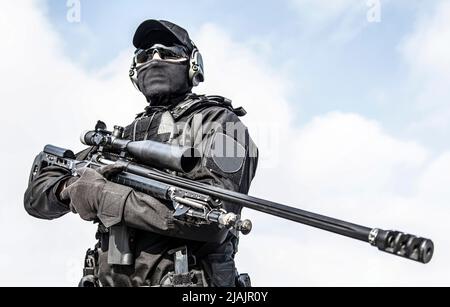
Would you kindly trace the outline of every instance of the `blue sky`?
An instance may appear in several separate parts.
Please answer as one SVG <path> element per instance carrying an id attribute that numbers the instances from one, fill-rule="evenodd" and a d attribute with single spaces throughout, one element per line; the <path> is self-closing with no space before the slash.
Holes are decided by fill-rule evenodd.
<path id="1" fill-rule="evenodd" d="M 382 122 L 389 131 L 397 136 L 406 138 L 417 136 L 417 131 L 410 129 L 410 125 L 422 114 L 410 106 L 410 96 L 416 95 L 412 89 L 404 85 L 409 71 L 397 49 L 405 37 L 412 31 L 419 17 L 432 9 L 436 0 L 412 4 L 404 1 L 381 1 L 381 23 L 368 23 L 366 16 L 367 9 L 366 2 L 357 0 L 339 15 L 315 19 L 310 17 L 322 14 L 321 10 L 310 11 L 311 6 L 301 4 L 303 0 L 281 1 L 196 1 L 194 5 L 186 1 L 171 1 L 170 6 L 161 1 L 112 1 L 99 0 L 81 1 L 81 23 L 68 23 L 66 19 L 67 8 L 65 1 L 48 0 L 48 14 L 50 21 L 63 38 L 67 55 L 73 60 L 89 70 L 101 68 L 123 51 L 131 46 L 131 39 L 136 26 L 146 18 L 168 19 L 188 29 L 195 41 L 196 31 L 205 23 L 213 23 L 226 30 L 236 42 L 255 44 L 255 52 L 259 52 L 257 42 L 265 41 L 265 53 L 269 54 L 266 65 L 272 67 L 280 67 L 280 73 L 288 77 L 292 85 L 289 94 L 292 101 L 301 100 L 296 107 L 298 124 L 303 124 L 314 116 L 331 111 L 355 112 Z M 443 144 L 427 135 L 420 137 L 422 141 L 438 148 Z"/>
<path id="2" fill-rule="evenodd" d="M 77 282 L 84 251 L 93 244 L 94 227 L 71 214 L 52 222 L 34 219 L 26 215 L 22 204 L 31 162 L 46 143 L 79 150 L 79 134 L 101 118 L 110 125 L 128 124 L 145 105 L 145 100 L 127 79 L 132 35 L 138 24 L 146 18 L 168 19 L 186 28 L 204 54 L 207 82 L 197 89 L 201 93 L 221 94 L 232 98 L 236 106 L 243 105 L 250 113 L 243 119 L 260 149 L 261 157 L 256 178 L 252 184 L 251 194 L 364 225 L 403 230 L 432 238 L 438 247 L 435 260 L 425 267 L 379 253 L 364 244 L 246 210 L 245 217 L 252 219 L 255 229 L 251 236 L 243 237 L 238 258 L 238 269 L 251 273 L 256 285 L 448 285 L 450 247 L 448 243 L 450 190 L 450 153 L 448 141 L 450 124 L 450 0 L 411 1 L 407 0 L 381 0 L 381 23 L 367 23 L 367 0 L 196 1 L 194 6 L 185 1 L 172 1 L 169 6 L 161 1 L 127 1 L 81 0 L 81 23 L 68 23 L 65 0 L 29 0 L 24 1 L 0 1 L 0 36 L 6 47 L 0 50 L 0 100 L 3 104 L 0 120 L 1 131 L 15 131 L 4 135 L 6 143 L 19 151 L 0 151 L 0 160 L 12 162 L 4 165 L 4 172 L 12 175 L 0 180 L 0 228 L 11 229 L 20 225 L 21 231 L 5 239 L 5 250 L 15 250 L 26 245 L 34 252 L 32 261 L 24 254 L 0 253 L 0 284 L 35 285 L 72 285 Z M 298 256 L 299 267 L 286 261 Z M 38 264 L 49 261 L 55 264 L 49 269 Z M 260 252 L 271 241 L 271 253 Z M 16 262 L 27 264 L 17 269 Z M 34 56 L 30 61 L 30 45 Z"/>

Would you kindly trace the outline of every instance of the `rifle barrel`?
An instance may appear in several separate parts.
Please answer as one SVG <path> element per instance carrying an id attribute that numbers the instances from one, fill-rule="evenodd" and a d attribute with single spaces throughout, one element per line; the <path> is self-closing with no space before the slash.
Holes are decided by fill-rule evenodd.
<path id="1" fill-rule="evenodd" d="M 190 190 L 194 192 L 208 195 L 215 199 L 219 199 L 225 201 L 247 208 L 324 230 L 369 243 L 382 251 L 416 261 L 423 263 L 428 263 L 432 258 L 434 251 L 434 245 L 431 240 L 422 238 L 396 231 L 388 231 L 376 228 L 371 228 L 355 224 L 281 204 L 213 186 L 175 176 L 156 170 L 144 167 L 125 161 L 118 161 L 118 163 L 126 163 L 126 170 L 130 173 L 154 180 L 183 189 Z"/>

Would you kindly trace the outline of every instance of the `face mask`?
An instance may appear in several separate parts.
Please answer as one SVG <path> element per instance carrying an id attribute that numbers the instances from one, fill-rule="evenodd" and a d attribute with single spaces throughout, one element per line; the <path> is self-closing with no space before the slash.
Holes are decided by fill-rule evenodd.
<path id="1" fill-rule="evenodd" d="M 164 105 L 169 103 L 172 98 L 181 96 L 189 92 L 193 88 L 189 85 L 188 74 L 188 62 L 179 62 L 181 63 L 168 62 L 161 60 L 152 60 L 138 71 L 138 85 L 140 90 L 151 104 L 152 105 Z"/>

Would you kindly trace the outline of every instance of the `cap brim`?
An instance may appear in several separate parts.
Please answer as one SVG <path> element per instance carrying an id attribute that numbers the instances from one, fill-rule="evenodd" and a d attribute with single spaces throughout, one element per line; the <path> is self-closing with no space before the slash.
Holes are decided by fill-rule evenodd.
<path id="1" fill-rule="evenodd" d="M 172 31 L 157 20 L 147 20 L 142 23 L 137 29 L 133 39 L 133 44 L 136 48 L 140 49 L 144 49 L 149 48 L 155 44 L 183 44 L 180 40 Z"/>

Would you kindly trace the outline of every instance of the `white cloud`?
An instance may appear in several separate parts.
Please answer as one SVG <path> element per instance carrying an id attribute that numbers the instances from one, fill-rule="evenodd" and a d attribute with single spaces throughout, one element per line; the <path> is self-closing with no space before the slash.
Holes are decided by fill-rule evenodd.
<path id="1" fill-rule="evenodd" d="M 431 12 L 428 12 L 421 15 L 412 32 L 407 36 L 399 47 L 399 49 L 409 67 L 411 74 L 408 86 L 413 93 L 415 93 L 414 101 L 411 102 L 417 109 L 422 114 L 421 121 L 413 124 L 413 128 L 417 131 L 430 128 L 440 133 L 449 131 L 450 127 L 450 109 L 449 105 L 450 97 L 450 89 L 448 85 L 450 82 L 450 3 L 447 1 L 438 1 Z"/>
<path id="2" fill-rule="evenodd" d="M 381 253 L 367 245 L 326 233 L 246 211 L 246 215 L 253 217 L 255 231 L 252 237 L 243 238 L 240 257 L 243 269 L 254 273 L 256 285 L 395 285 L 425 285 L 448 284 L 449 280 L 446 273 L 450 267 L 444 262 L 450 251 L 446 243 L 447 223 L 450 211 L 448 207 L 449 196 L 445 184 L 450 178 L 448 152 L 432 160 L 426 149 L 415 143 L 397 140 L 383 131 L 377 123 L 353 114 L 332 113 L 317 118 L 306 126 L 294 131 L 292 135 L 297 137 L 293 147 L 286 147 L 287 154 L 296 158 L 272 172 L 261 172 L 254 188 L 257 193 L 302 208 L 368 226 L 401 230 L 433 238 L 436 244 L 436 257 L 431 264 L 424 266 Z M 289 183 L 284 182 L 283 177 L 288 177 Z"/>
<path id="3" fill-rule="evenodd" d="M 76 259 L 79 265 L 78 271 L 80 274 L 84 251 L 94 244 L 94 227 L 87 223 L 81 223 L 78 216 L 67 216 L 58 221 L 50 222 L 42 221 L 29 217 L 23 209 L 23 194 L 25 190 L 29 171 L 33 158 L 48 143 L 76 149 L 83 148 L 77 141 L 80 132 L 94 125 L 97 119 L 101 118 L 112 124 L 126 124 L 134 114 L 145 106 L 136 92 L 127 79 L 128 70 L 124 58 L 118 60 L 116 70 L 112 71 L 109 78 L 101 78 L 95 74 L 86 73 L 63 54 L 61 41 L 47 21 L 42 9 L 42 1 L 20 1 L 16 3 L 3 1 L 0 5 L 0 34 L 5 44 L 0 53 L 1 88 L 0 93 L 1 104 L 0 121 L 4 145 L 0 154 L 3 165 L 3 175 L 0 181 L 0 193 L 1 197 L 0 218 L 1 232 L 5 234 L 2 249 L 0 267 L 1 274 L 0 285 L 65 285 L 76 284 L 76 280 L 68 280 L 66 272 L 73 271 L 72 262 Z"/>
<path id="4" fill-rule="evenodd" d="M 358 1 L 350 0 L 337 0 L 333 1 L 319 0 L 291 0 L 290 3 L 295 8 L 298 13 L 298 22 L 305 33 L 310 33 L 311 36 L 325 37 L 333 42 L 347 42 L 359 34 L 368 24 L 367 14 L 369 10 L 374 4 L 368 5 L 369 1 L 363 0 Z"/>
<path id="5" fill-rule="evenodd" d="M 295 144 L 296 171 L 303 179 L 303 184 L 311 189 L 318 187 L 326 190 L 328 195 L 335 196 L 333 192 L 352 194 L 367 194 L 375 197 L 378 193 L 389 191 L 391 186 L 396 185 L 405 178 L 398 178 L 398 173 L 416 168 L 423 163 L 427 155 L 426 151 L 417 144 L 402 142 L 386 134 L 376 121 L 372 121 L 355 114 L 332 113 L 314 119 L 298 132 Z M 344 175 L 346 180 L 340 181 Z"/>
<path id="6" fill-rule="evenodd" d="M 238 259 L 239 270 L 251 272 L 255 285 L 362 285 L 449 284 L 447 259 L 450 255 L 450 248 L 446 242 L 450 195 L 444 183 L 450 181 L 450 153 L 442 153 L 435 158 L 431 152 L 416 142 L 399 140 L 385 132 L 379 123 L 356 114 L 333 112 L 313 119 L 303 127 L 295 128 L 292 104 L 298 103 L 288 100 L 286 92 L 289 82 L 266 64 L 266 60 L 244 44 L 237 44 L 226 32 L 209 23 L 200 30 L 197 42 L 204 55 L 207 71 L 207 82 L 198 92 L 221 94 L 233 98 L 236 105 L 244 105 L 249 112 L 246 122 L 257 139 L 263 159 L 252 190 L 256 195 L 367 225 L 398 228 L 431 237 L 437 242 L 436 258 L 430 265 L 424 266 L 383 254 L 365 244 L 245 210 L 245 215 L 253 218 L 255 229 L 253 234 L 243 238 Z M 128 55 L 127 51 L 102 71 L 88 74 L 63 54 L 60 41 L 35 2 L 1 2 L 0 7 L 0 34 L 13 48 L 2 48 L 0 56 L 0 70 L 10 72 L 0 76 L 0 97 L 3 108 L 0 118 L 8 151 L 1 151 L 1 161 L 10 161 L 4 167 L 5 176 L 0 178 L 0 225 L 2 233 L 11 234 L 3 239 L 0 257 L 0 285 L 74 285 L 81 270 L 84 250 L 93 245 L 93 226 L 72 215 L 53 222 L 40 221 L 27 216 L 22 207 L 22 197 L 33 156 L 47 143 L 79 149 L 78 132 L 92 126 L 99 117 L 111 124 L 127 124 L 143 106 L 143 100 L 127 80 Z M 27 20 L 33 27 L 26 26 L 21 20 Z"/>
<path id="7" fill-rule="evenodd" d="M 405 56 L 408 61 L 417 74 L 422 76 L 429 77 L 439 75 L 450 75 L 450 3 L 447 1 L 440 1 L 432 12 L 423 16 L 417 23 L 414 30 L 406 39 L 402 47 Z"/>

